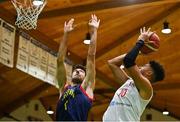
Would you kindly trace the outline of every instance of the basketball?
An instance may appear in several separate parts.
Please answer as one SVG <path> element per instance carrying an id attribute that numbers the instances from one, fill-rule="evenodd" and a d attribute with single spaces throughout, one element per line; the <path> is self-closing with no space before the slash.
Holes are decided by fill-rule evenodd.
<path id="1" fill-rule="evenodd" d="M 149 41 L 153 42 L 151 43 L 145 43 L 143 47 L 142 47 L 140 51 L 142 52 L 140 53 L 147 54 L 151 53 L 157 51 L 158 51 L 158 50 L 160 46 L 160 40 L 159 36 L 155 33 L 154 33 L 150 36 Z"/>

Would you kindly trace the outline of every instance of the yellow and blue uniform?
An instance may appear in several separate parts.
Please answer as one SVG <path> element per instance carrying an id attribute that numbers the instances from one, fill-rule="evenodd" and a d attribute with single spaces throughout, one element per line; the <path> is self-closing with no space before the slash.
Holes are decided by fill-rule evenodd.
<path id="1" fill-rule="evenodd" d="M 68 86 L 66 87 L 64 92 L 60 99 L 59 99 L 56 110 L 56 120 L 61 121 L 65 120 L 72 121 L 74 120 L 79 121 L 86 121 L 88 116 L 88 112 L 90 109 L 92 105 L 92 99 L 89 97 L 88 96 L 85 91 L 81 86 L 82 85 L 78 85 L 74 86 Z"/>

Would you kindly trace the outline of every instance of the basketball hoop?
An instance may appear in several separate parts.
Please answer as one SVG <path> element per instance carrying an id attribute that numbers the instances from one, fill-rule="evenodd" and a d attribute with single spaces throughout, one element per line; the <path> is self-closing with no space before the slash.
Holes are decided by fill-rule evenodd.
<path id="1" fill-rule="evenodd" d="M 37 20 L 39 15 L 43 9 L 46 3 L 46 0 L 37 0 L 33 0 L 33 2 L 30 0 L 22 0 L 25 2 L 18 2 L 18 0 L 11 0 L 11 1 L 15 8 L 17 12 L 17 18 L 15 24 L 16 26 L 17 24 L 18 28 L 20 28 L 28 30 L 32 29 L 36 29 L 37 25 Z M 40 3 L 40 1 L 43 3 L 38 5 L 32 3 L 35 1 L 39 1 Z"/>

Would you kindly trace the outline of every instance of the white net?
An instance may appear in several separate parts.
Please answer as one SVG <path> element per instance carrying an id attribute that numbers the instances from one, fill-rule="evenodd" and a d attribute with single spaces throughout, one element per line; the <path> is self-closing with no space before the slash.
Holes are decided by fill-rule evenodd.
<path id="1" fill-rule="evenodd" d="M 45 2 L 41 5 L 33 5 L 31 2 L 31 4 L 27 6 L 28 5 L 19 2 L 15 0 L 11 0 L 13 4 L 16 9 L 17 13 L 17 18 L 15 24 L 16 26 L 17 24 L 18 28 L 20 28 L 28 30 L 32 29 L 36 29 L 37 25 L 37 20 L 39 15 L 43 9 L 46 3 L 46 1 L 43 1 Z"/>

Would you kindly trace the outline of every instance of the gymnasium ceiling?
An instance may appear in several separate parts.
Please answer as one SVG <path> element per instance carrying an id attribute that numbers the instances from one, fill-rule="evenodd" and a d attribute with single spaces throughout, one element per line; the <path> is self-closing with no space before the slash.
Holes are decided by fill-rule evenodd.
<path id="1" fill-rule="evenodd" d="M 166 105 L 166 107 L 169 111 L 171 115 L 177 118 L 180 118 L 180 60 L 180 0 L 48 0 L 47 4 L 38 19 L 38 26 L 36 30 L 26 31 L 29 34 L 46 45 L 53 50 L 57 51 L 63 32 L 64 21 L 74 18 L 75 20 L 76 27 L 70 35 L 68 48 L 70 55 L 66 56 L 75 63 L 85 64 L 88 46 L 83 44 L 83 40 L 88 30 L 87 23 L 92 13 L 95 13 L 101 20 L 100 27 L 98 31 L 97 49 L 96 58 L 96 77 L 95 100 L 93 104 L 93 108 L 91 109 L 90 116 L 94 118 L 94 120 L 100 120 L 109 103 L 112 98 L 115 91 L 120 86 L 115 80 L 110 70 L 107 65 L 107 60 L 119 55 L 127 52 L 133 45 L 135 43 L 139 33 L 139 28 L 144 27 L 142 26 L 150 27 L 158 34 L 161 40 L 159 52 L 144 56 L 139 56 L 137 60 L 137 64 L 143 64 L 150 60 L 154 59 L 162 63 L 166 70 L 166 78 L 162 81 L 153 85 L 154 91 L 154 96 L 150 104 L 150 106 L 162 112 Z M 15 68 L 9 68 L 1 64 L 0 65 L 0 117 L 4 116 L 4 113 L 9 113 L 25 103 L 33 99 L 40 99 L 46 109 L 50 106 L 55 110 L 56 104 L 58 97 L 58 90 L 54 87 L 35 78 Z M 10 0 L 1 0 L 0 5 L 0 17 L 13 25 L 16 17 L 16 12 Z M 173 33 L 166 35 L 161 33 L 162 25 L 165 20 L 169 22 Z M 15 57 L 17 57 L 17 50 L 15 50 Z M 16 48 L 18 47 L 18 43 L 16 43 Z"/>

